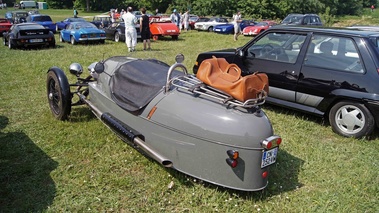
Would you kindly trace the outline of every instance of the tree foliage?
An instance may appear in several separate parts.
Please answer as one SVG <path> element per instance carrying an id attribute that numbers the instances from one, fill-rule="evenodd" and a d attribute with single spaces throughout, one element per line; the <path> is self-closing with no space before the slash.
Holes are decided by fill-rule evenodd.
<path id="1" fill-rule="evenodd" d="M 112 8 L 126 9 L 126 7 L 131 6 L 137 10 L 144 6 L 148 11 L 153 12 L 157 9 L 161 13 L 171 13 L 173 9 L 184 11 L 189 8 L 192 14 L 196 14 L 202 16 L 227 16 L 231 17 L 237 10 L 240 10 L 244 17 L 252 18 L 275 19 L 281 19 L 290 13 L 306 13 L 327 14 L 331 16 L 352 15 L 360 15 L 362 12 L 362 8 L 367 8 L 373 5 L 377 6 L 377 0 L 371 0 L 367 1 L 359 0 L 73 0 L 46 0 L 50 8 L 71 8 L 74 6 L 81 9 L 96 11 L 108 11 Z"/>

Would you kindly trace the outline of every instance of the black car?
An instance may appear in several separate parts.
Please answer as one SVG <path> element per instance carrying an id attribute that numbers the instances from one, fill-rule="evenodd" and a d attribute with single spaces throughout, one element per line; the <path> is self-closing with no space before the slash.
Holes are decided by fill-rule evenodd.
<path id="1" fill-rule="evenodd" d="M 289 14 L 284 18 L 280 24 L 283 25 L 306 25 L 317 26 L 321 26 L 323 25 L 320 17 L 316 14 Z"/>
<path id="2" fill-rule="evenodd" d="M 376 32 L 345 29 L 310 28 L 282 26 L 270 28 L 240 48 L 214 51 L 199 54 L 192 72 L 196 74 L 202 61 L 213 56 L 226 58 L 229 63 L 235 63 L 242 68 L 244 76 L 258 71 L 266 73 L 269 78 L 269 96 L 266 102 L 310 113 L 328 118 L 333 130 L 340 135 L 359 138 L 370 135 L 376 126 L 379 126 L 379 51 L 378 47 L 379 41 L 379 34 Z"/>
<path id="3" fill-rule="evenodd" d="M 125 26 L 124 22 L 116 22 L 111 24 L 107 27 L 103 28 L 106 34 L 106 38 L 110 40 L 114 40 L 115 42 L 124 41 L 125 41 Z M 140 39 L 141 37 L 140 31 L 139 24 L 136 25 L 137 35 L 137 39 Z"/>
<path id="4" fill-rule="evenodd" d="M 3 33 L 3 43 L 5 46 L 8 45 L 9 49 L 20 47 L 35 47 L 42 46 L 55 47 L 55 41 L 54 34 L 48 29 L 39 24 L 35 23 L 19 23 L 21 24 L 16 24 L 11 27 L 9 31 Z"/>

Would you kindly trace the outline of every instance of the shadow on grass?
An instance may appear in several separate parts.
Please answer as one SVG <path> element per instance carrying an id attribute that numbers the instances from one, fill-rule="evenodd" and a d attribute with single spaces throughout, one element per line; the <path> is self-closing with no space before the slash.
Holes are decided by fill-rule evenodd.
<path id="1" fill-rule="evenodd" d="M 37 146 L 34 143 L 27 135 L 22 132 L 15 132 L 3 133 L 1 130 L 5 128 L 8 123 L 8 118 L 4 116 L 0 116 L 0 201 L 0 212 L 42 212 L 48 208 L 53 202 L 56 192 L 55 184 L 49 173 L 58 166 L 57 162 L 53 160 Z"/>
<path id="2" fill-rule="evenodd" d="M 284 150 L 280 150 L 278 156 L 277 163 L 271 166 L 269 170 L 269 179 L 267 187 L 261 191 L 249 192 L 231 189 L 227 188 L 203 181 L 180 172 L 173 169 L 166 168 L 166 170 L 172 177 L 176 178 L 179 183 L 183 186 L 188 188 L 192 188 L 195 184 L 200 184 L 207 188 L 218 191 L 228 193 L 232 197 L 236 195 L 241 198 L 247 200 L 265 200 L 273 196 L 278 195 L 285 192 L 296 190 L 302 187 L 302 184 L 299 182 L 298 177 L 299 172 L 304 162 L 303 160 L 293 156 Z M 151 161 L 155 160 L 150 159 Z"/>
<path id="3" fill-rule="evenodd" d="M 72 123 L 81 122 L 87 122 L 92 120 L 97 119 L 97 118 L 87 106 L 80 106 L 76 107 L 73 107 L 69 118 L 69 122 L 74 122 Z"/>

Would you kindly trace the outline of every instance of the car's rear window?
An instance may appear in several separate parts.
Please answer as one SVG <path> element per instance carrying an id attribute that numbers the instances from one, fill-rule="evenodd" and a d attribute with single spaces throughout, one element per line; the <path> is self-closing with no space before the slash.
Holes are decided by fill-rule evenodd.
<path id="1" fill-rule="evenodd" d="M 51 17 L 49 16 L 37 16 L 32 20 L 41 22 L 46 21 L 52 21 Z"/>

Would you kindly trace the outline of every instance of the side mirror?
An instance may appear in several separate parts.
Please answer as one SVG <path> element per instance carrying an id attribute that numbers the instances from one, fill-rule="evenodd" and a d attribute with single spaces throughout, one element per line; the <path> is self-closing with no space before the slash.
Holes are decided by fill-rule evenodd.
<path id="1" fill-rule="evenodd" d="M 237 53 L 240 57 L 244 57 L 245 55 L 243 50 L 241 49 L 243 48 L 239 48 L 238 50 L 237 48 Z"/>

